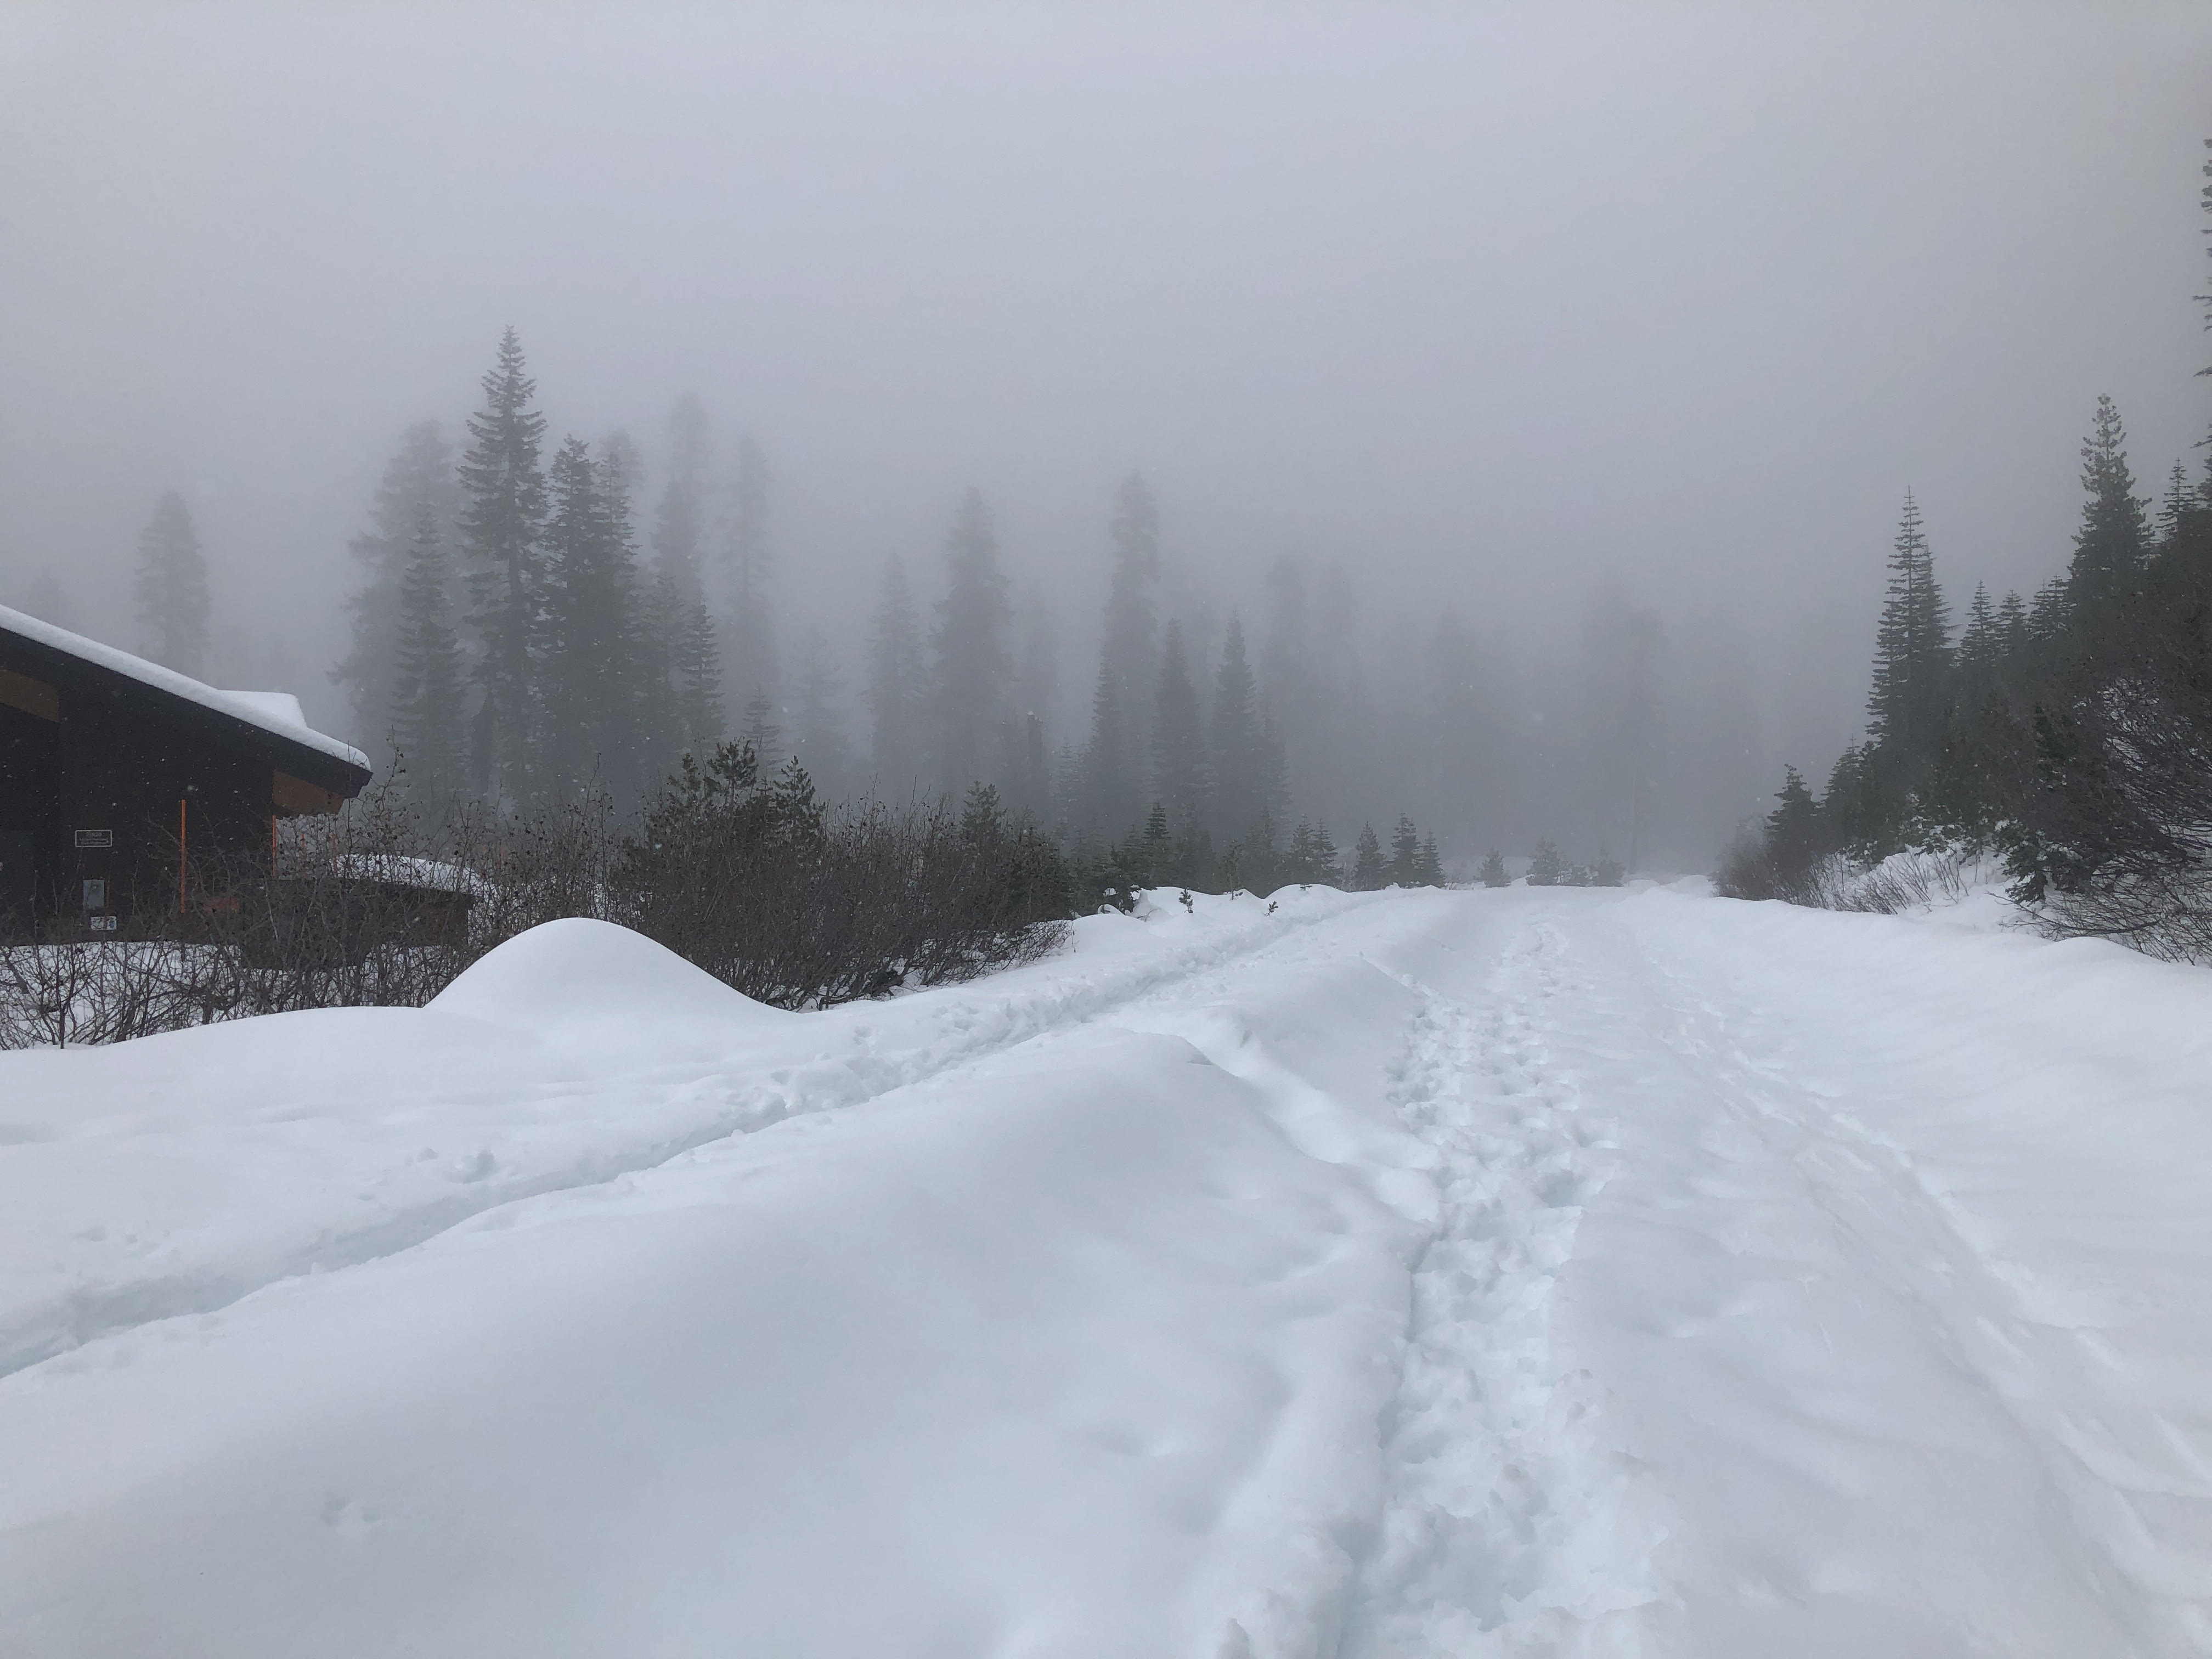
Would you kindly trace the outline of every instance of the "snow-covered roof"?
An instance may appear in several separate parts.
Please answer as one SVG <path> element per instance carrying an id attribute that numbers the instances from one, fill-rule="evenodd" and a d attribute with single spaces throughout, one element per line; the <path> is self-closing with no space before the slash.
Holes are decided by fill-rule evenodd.
<path id="1" fill-rule="evenodd" d="M 361 750 L 307 726 L 298 698 L 289 693 L 226 690 L 212 687 L 176 672 L 5 606 L 0 606 L 0 629 L 318 751 L 336 760 L 368 771 L 369 760 Z"/>

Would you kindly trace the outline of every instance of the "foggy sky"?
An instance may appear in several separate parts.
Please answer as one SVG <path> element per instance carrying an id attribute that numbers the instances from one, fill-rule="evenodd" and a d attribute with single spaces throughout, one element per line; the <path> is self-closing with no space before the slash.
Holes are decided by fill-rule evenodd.
<path id="1" fill-rule="evenodd" d="M 127 644 L 132 544 L 161 488 L 187 491 L 213 566 L 217 626 L 285 641 L 312 711 L 336 726 L 348 539 L 403 426 L 434 416 L 457 434 L 503 325 L 520 328 L 555 439 L 625 428 L 655 460 L 672 398 L 696 390 L 724 448 L 744 426 L 774 465 L 787 634 L 812 617 L 852 641 L 888 552 L 927 566 L 969 483 L 994 504 L 1012 574 L 1044 573 L 1071 619 L 1096 610 L 1113 485 L 1139 468 L 1158 495 L 1176 581 L 1256 617 L 1259 562 L 1296 548 L 1363 571 L 1382 609 L 1455 603 L 1498 648 L 1541 656 L 1602 574 L 1662 610 L 1680 653 L 1722 607 L 1753 635 L 1778 753 L 1820 769 L 1856 728 L 1884 561 L 1903 488 L 1917 489 L 1946 586 L 2032 586 L 2062 566 L 2078 507 L 2077 451 L 2097 394 L 2118 398 L 2147 489 L 2207 428 L 2199 140 L 2212 133 L 2212 7 L 766 7 L 51 6 L 0 8 L 0 600 L 50 568 L 82 628 Z M 1086 686 L 1088 641 L 1066 636 L 1063 682 Z"/>

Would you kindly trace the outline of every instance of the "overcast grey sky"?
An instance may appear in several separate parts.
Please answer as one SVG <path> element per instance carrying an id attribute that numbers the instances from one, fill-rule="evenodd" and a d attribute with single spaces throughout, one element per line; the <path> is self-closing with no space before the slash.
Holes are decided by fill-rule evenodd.
<path id="1" fill-rule="evenodd" d="M 742 422 L 772 457 L 794 610 L 830 612 L 894 549 L 926 559 L 967 483 L 998 505 L 1011 562 L 1068 574 L 1070 604 L 1087 606 L 1112 484 L 1141 467 L 1194 581 L 1230 586 L 1262 556 L 1295 545 L 1443 595 L 1525 643 L 1607 569 L 1682 618 L 1723 601 L 1770 638 L 1768 672 L 1808 665 L 1823 713 L 1791 719 L 1847 735 L 1901 489 L 1917 489 L 1946 580 L 2032 586 L 2060 565 L 2076 509 L 2075 453 L 2097 394 L 2118 398 L 2149 480 L 2207 428 L 2199 141 L 2212 132 L 2212 5 L 1667 6 L 45 6 L 12 0 L 0 12 L 0 595 L 50 566 L 86 627 L 124 631 L 131 543 L 161 487 L 186 489 L 215 565 L 218 616 L 288 635 L 316 674 L 339 648 L 345 540 L 402 426 L 430 415 L 459 425 L 503 325 L 520 327 L 556 434 L 625 427 L 653 453 L 675 394 L 696 388 L 725 439 Z"/>

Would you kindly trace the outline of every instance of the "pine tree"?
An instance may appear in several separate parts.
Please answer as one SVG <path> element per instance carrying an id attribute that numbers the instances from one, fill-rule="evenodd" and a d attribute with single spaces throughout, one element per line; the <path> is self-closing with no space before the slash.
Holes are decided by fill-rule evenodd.
<path id="1" fill-rule="evenodd" d="M 1563 884 L 1567 872 L 1565 861 L 1555 842 L 1547 839 L 1541 839 L 1537 843 L 1526 880 L 1529 886 L 1554 886 Z"/>
<path id="2" fill-rule="evenodd" d="M 1437 836 L 1431 831 L 1424 837 L 1416 869 L 1416 884 L 1441 887 L 1445 883 Z"/>
<path id="3" fill-rule="evenodd" d="M 1387 884 L 1388 873 L 1379 840 L 1370 823 L 1364 824 L 1356 842 L 1351 888 L 1356 891 L 1376 890 Z"/>
<path id="4" fill-rule="evenodd" d="M 349 544 L 362 571 L 362 586 L 344 602 L 350 618 L 350 648 L 330 678 L 348 689 L 355 732 L 372 747 L 380 747 L 393 707 L 403 595 L 421 514 L 429 511 L 442 546 L 451 546 L 461 505 L 453 453 L 441 424 L 432 420 L 409 427 L 383 472 L 369 507 L 369 527 Z"/>
<path id="5" fill-rule="evenodd" d="M 1342 879 L 1343 873 L 1339 865 L 1339 850 L 1328 828 L 1325 819 L 1316 819 L 1310 854 L 1315 880 L 1328 884 L 1334 884 Z"/>
<path id="6" fill-rule="evenodd" d="M 2087 498 L 2067 581 L 2075 626 L 2088 630 L 2083 643 L 2094 653 L 2109 649 L 2118 610 L 2139 586 L 2148 538 L 2142 499 L 2137 497 L 2126 456 L 2124 428 L 2112 400 L 2100 397 L 2089 435 L 2083 447 L 2082 487 Z"/>
<path id="7" fill-rule="evenodd" d="M 190 510 L 180 493 L 172 489 L 161 495 L 150 520 L 140 538 L 135 596 L 143 654 L 180 673 L 198 678 L 207 672 L 210 605 L 207 568 Z"/>
<path id="8" fill-rule="evenodd" d="M 1421 846 L 1419 834 L 1410 816 L 1401 814 L 1395 828 L 1386 871 L 1387 884 L 1408 887 L 1419 884 L 1420 855 Z"/>
<path id="9" fill-rule="evenodd" d="M 1139 789 L 1139 775 L 1116 677 L 1102 657 L 1093 693 L 1089 739 L 1081 756 L 1078 791 L 1079 822 L 1096 833 L 1109 832 L 1124 809 L 1120 804 L 1134 800 Z"/>
<path id="10" fill-rule="evenodd" d="M 1487 852 L 1480 868 L 1480 878 L 1486 888 L 1498 889 L 1510 885 L 1501 852 L 1493 848 Z"/>
<path id="11" fill-rule="evenodd" d="M 402 582 L 392 647 L 393 672 L 385 722 L 404 765 L 406 787 L 419 799 L 434 803 L 451 799 L 464 783 L 464 662 L 452 617 L 451 574 L 434 504 L 428 499 L 420 501 Z"/>
<path id="12" fill-rule="evenodd" d="M 596 463 L 585 442 L 571 436 L 558 449 L 548 475 L 552 508 L 544 535 L 537 659 L 541 675 L 545 751 L 550 788 L 572 787 L 597 775 L 624 801 L 639 786 L 635 725 L 634 656 L 637 635 L 635 555 L 623 468 L 617 457 Z"/>
<path id="13" fill-rule="evenodd" d="M 1154 704 L 1156 712 L 1152 748 L 1153 788 L 1156 798 L 1164 804 L 1179 834 L 1205 828 L 1208 799 L 1207 755 L 1196 692 L 1190 675 L 1179 623 L 1170 622 L 1161 657 L 1161 678 Z"/>
<path id="14" fill-rule="evenodd" d="M 992 742 L 1010 700 L 1012 666 L 1006 641 L 1012 621 L 1006 580 L 1000 570 L 995 535 L 988 510 L 978 490 L 969 489 L 947 536 L 948 592 L 937 608 L 938 622 L 933 636 L 938 776 L 946 789 L 961 789 L 982 777 L 991 757 Z"/>
<path id="15" fill-rule="evenodd" d="M 483 644 L 478 670 L 483 694 L 478 714 L 476 768 L 483 783 L 514 799 L 532 793 L 532 742 L 537 718 L 533 647 L 538 641 L 546 488 L 540 458 L 545 421 L 532 406 L 536 384 L 527 374 L 517 331 L 510 325 L 502 335 L 494 368 L 483 379 L 484 406 L 467 422 L 471 441 L 458 469 L 466 499 L 461 516 L 473 607 L 470 619 Z"/>
<path id="16" fill-rule="evenodd" d="M 2171 467 L 2166 493 L 2161 502 L 2156 526 L 2156 540 L 2162 547 L 2172 544 L 2179 532 L 2186 516 L 2199 507 L 2202 499 L 2197 488 L 2190 483 L 2187 470 L 2178 459 Z"/>
<path id="17" fill-rule="evenodd" d="M 675 655 L 678 713 L 685 744 L 694 752 L 707 753 L 719 742 L 726 728 L 722 692 L 718 631 L 712 613 L 703 599 L 690 602 L 681 612 L 679 645 Z"/>
<path id="18" fill-rule="evenodd" d="M 1086 764 L 1092 798 L 1091 813 L 1095 827 L 1108 829 L 1134 816 L 1140 805 L 1140 736 L 1153 727 L 1152 703 L 1157 673 L 1157 618 L 1151 589 L 1159 573 L 1158 507 L 1140 477 L 1133 474 L 1118 489 L 1109 528 L 1114 552 L 1093 707 L 1091 751 Z"/>
<path id="19" fill-rule="evenodd" d="M 1949 690 L 1949 634 L 1947 608 L 1936 579 L 1917 503 L 1908 489 L 1891 561 L 1887 593 L 1878 628 L 1868 731 L 1890 765 L 1908 779 L 1914 777 L 1933 759 L 1945 723 Z"/>
<path id="20" fill-rule="evenodd" d="M 872 725 L 872 758 L 877 789 L 897 795 L 910 788 L 921 774 L 922 650 L 919 623 L 902 562 L 895 556 L 887 562 L 884 587 L 870 643 L 867 697 Z"/>
<path id="21" fill-rule="evenodd" d="M 2004 653 L 2004 637 L 1998 614 L 1990 598 L 1985 584 L 1978 582 L 1957 648 L 1958 700 L 1962 709 L 1977 709 L 1999 681 Z"/>

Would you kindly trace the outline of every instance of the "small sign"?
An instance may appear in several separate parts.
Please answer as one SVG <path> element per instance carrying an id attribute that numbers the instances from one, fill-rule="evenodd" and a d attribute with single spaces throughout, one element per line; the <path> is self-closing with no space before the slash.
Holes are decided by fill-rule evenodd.
<path id="1" fill-rule="evenodd" d="M 88 926 L 91 931 L 104 932 L 115 932 L 118 928 L 118 918 L 113 915 L 94 915 L 88 919 Z"/>
<path id="2" fill-rule="evenodd" d="M 77 829 L 74 835 L 75 846 L 78 848 L 112 848 L 113 845 L 113 831 L 106 829 Z"/>
<path id="3" fill-rule="evenodd" d="M 105 908 L 106 902 L 106 881 L 103 878 L 87 878 L 82 883 L 83 908 L 89 912 Z"/>

